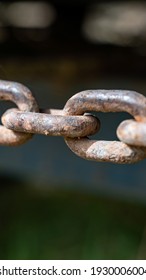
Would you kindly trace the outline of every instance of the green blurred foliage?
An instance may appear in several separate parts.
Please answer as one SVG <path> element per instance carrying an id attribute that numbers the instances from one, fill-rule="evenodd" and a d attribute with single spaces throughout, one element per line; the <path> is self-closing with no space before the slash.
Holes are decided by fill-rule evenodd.
<path id="1" fill-rule="evenodd" d="M 51 192 L 38 190 L 29 190 L 20 186 L 20 189 L 11 188 L 1 191 L 0 200 L 0 219 L 1 223 L 0 230 L 0 258 L 3 259 L 137 259 L 139 258 L 144 259 L 146 255 L 144 248 L 146 248 L 145 225 L 146 207 L 141 205 L 136 205 L 132 203 L 125 203 L 104 198 L 95 197 L 90 195 L 71 192 Z"/>

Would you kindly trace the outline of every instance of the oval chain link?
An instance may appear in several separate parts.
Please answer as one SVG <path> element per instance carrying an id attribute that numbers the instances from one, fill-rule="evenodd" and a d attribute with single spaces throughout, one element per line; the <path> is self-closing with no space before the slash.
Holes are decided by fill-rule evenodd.
<path id="1" fill-rule="evenodd" d="M 146 157 L 146 98 L 142 95 L 134 91 L 112 90 L 89 90 L 78 93 L 71 97 L 67 102 L 63 110 L 50 109 L 39 111 L 38 105 L 29 89 L 19 83 L 0 81 L 0 100 L 8 100 L 14 102 L 18 108 L 7 110 L 2 117 L 2 122 L 4 126 L 0 125 L 0 144 L 5 145 L 19 145 L 31 138 L 34 133 L 38 133 L 48 135 L 62 136 L 65 137 L 65 141 L 72 151 L 79 156 L 86 159 L 100 161 L 105 161 L 117 163 L 131 163 L 136 162 Z M 100 141 L 90 140 L 87 136 L 95 134 L 100 129 L 100 123 L 98 119 L 88 114 L 89 111 L 104 112 L 127 112 L 133 116 L 134 120 L 127 120 L 121 123 L 117 129 L 117 136 L 123 142 L 117 141 Z"/>
<path id="2" fill-rule="evenodd" d="M 5 81 L 0 81 L 0 100 L 9 101 L 11 101 L 17 105 L 18 109 L 22 111 L 33 112 L 38 112 L 39 110 L 38 106 L 32 94 L 29 89 L 21 84 L 13 82 Z M 5 127 L 1 125 L 0 126 L 0 145 L 15 146 L 19 145 L 24 143 L 31 138 L 32 138 L 33 134 L 31 134 L 16 132 Z"/>
<path id="3" fill-rule="evenodd" d="M 0 81 L 0 100 L 6 100 L 13 101 L 18 107 L 18 109 L 11 109 L 6 111 L 3 115 L 1 119 L 4 126 L 0 126 L 0 145 L 18 145 L 22 144 L 32 137 L 34 133 L 56 136 L 73 137 L 83 137 L 87 135 L 92 135 L 96 133 L 100 128 L 100 123 L 98 119 L 92 116 L 64 116 L 63 110 L 52 109 L 42 110 L 42 113 L 35 113 L 39 111 L 36 101 L 29 90 L 29 89 L 22 85 L 17 83 L 12 82 Z"/>
<path id="4" fill-rule="evenodd" d="M 83 137 L 87 135 L 92 135 L 99 131 L 100 123 L 98 119 L 92 116 L 63 116 L 63 110 L 50 110 L 50 114 L 42 113 L 20 112 L 13 109 L 5 111 L 2 117 L 2 123 L 8 128 L 16 131 L 30 133 L 41 134 L 49 136 L 59 136 L 75 138 L 76 137 Z"/>
<path id="5" fill-rule="evenodd" d="M 88 111 L 105 112 L 122 112 L 124 111 L 132 115 L 136 121 L 137 127 L 142 125 L 142 129 L 139 129 L 141 139 L 146 132 L 146 98 L 142 95 L 138 93 L 133 91 L 113 90 L 89 90 L 78 93 L 70 98 L 67 102 L 64 108 L 65 115 L 80 115 Z M 126 139 L 123 135 L 122 141 L 125 143 L 118 141 L 98 141 L 90 140 L 86 137 L 81 139 L 72 139 L 66 138 L 65 140 L 70 149 L 76 154 L 84 159 L 100 161 L 105 161 L 117 163 L 131 163 L 136 162 L 145 158 L 146 156 L 146 148 L 142 147 L 135 147 L 136 139 L 133 135 L 133 142 L 130 140 L 130 144 L 135 146 L 130 146 L 126 144 Z M 117 134 L 119 135 L 119 130 L 121 129 L 123 133 L 126 129 L 119 127 Z M 130 135 L 127 132 L 127 138 L 131 139 Z"/>

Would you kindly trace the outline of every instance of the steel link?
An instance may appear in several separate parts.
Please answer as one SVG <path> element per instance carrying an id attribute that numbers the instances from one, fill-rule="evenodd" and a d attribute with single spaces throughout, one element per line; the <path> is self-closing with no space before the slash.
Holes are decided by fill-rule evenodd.
<path id="1" fill-rule="evenodd" d="M 70 98 L 67 102 L 64 108 L 66 115 L 80 115 L 88 111 L 107 112 L 120 112 L 124 111 L 127 112 L 133 116 L 137 122 L 137 126 L 140 124 L 144 125 L 146 121 L 146 98 L 142 95 L 136 92 L 132 91 L 108 90 L 89 90 L 78 93 Z M 73 152 L 79 156 L 83 157 L 85 159 L 100 161 L 105 161 L 119 163 L 133 163 L 143 159 L 146 157 L 146 149 L 141 147 L 136 147 L 128 146 L 125 144 L 118 141 L 95 141 L 84 138 L 79 140 L 75 139 L 65 139 L 67 144 Z M 136 138 L 134 138 L 132 144 L 135 146 Z M 127 140 L 131 137 L 127 132 Z M 120 132 L 121 132 L 120 137 L 123 130 L 122 126 Z M 124 141 L 126 137 L 120 138 Z M 119 130 L 118 135 L 119 137 Z"/>
<path id="2" fill-rule="evenodd" d="M 137 122 L 133 120 L 128 120 L 124 121 L 118 126 L 117 131 L 117 135 L 120 140 L 125 143 L 130 144 L 128 145 L 141 146 L 146 147 L 146 122 Z"/>
<path id="3" fill-rule="evenodd" d="M 38 112 L 39 110 L 38 106 L 32 94 L 29 89 L 21 84 L 13 82 L 5 81 L 0 81 L 0 100 L 8 101 L 12 101 L 13 102 L 18 106 L 19 110 L 23 111 L 34 112 Z M 6 128 L 1 125 L 0 126 L 0 145 L 16 146 L 24 143 L 28 140 L 32 138 L 32 134 L 28 134 L 15 132 Z"/>
<path id="4" fill-rule="evenodd" d="M 63 110 L 51 109 L 39 110 L 37 103 L 28 88 L 20 84 L 12 82 L 0 81 L 0 100 L 8 100 L 14 102 L 18 108 L 14 108 L 6 111 L 1 118 L 4 126 L 0 125 L 0 145 L 19 145 L 25 142 L 37 133 L 41 134 L 59 136 L 63 136 L 67 144 L 72 151 L 79 156 L 85 159 L 98 161 L 118 163 L 133 163 L 146 158 L 146 97 L 134 91 L 112 90 L 89 90 L 78 93 L 70 98 L 67 102 Z M 133 116 L 134 120 L 127 120 L 121 123 L 117 129 L 117 136 L 123 142 L 117 141 L 100 141 L 90 140 L 87 136 L 92 135 L 99 131 L 100 125 L 100 121 L 96 118 L 88 114 L 89 111 L 104 112 L 127 112 Z"/>
<path id="5" fill-rule="evenodd" d="M 4 81 L 0 80 L 0 100 L 9 101 L 10 101 L 14 102 L 21 111 L 34 112 L 39 112 L 39 109 L 36 101 L 31 92 L 28 88 L 23 85 L 19 83 L 7 81 Z"/>
<path id="6" fill-rule="evenodd" d="M 86 90 L 88 91 L 83 91 L 76 94 L 69 99 L 66 104 L 64 108 L 65 114 L 68 115 L 83 115 L 81 114 L 88 112 L 86 111 L 107 112 L 126 112 L 130 114 L 138 121 L 146 121 L 146 98 L 141 94 L 134 91 L 118 90 Z"/>
<path id="7" fill-rule="evenodd" d="M 17 112 L 13 110 L 7 110 L 2 117 L 2 123 L 8 128 L 17 131 L 22 132 L 42 134 L 50 136 L 61 136 L 74 138 L 77 137 L 83 137 L 87 135 L 92 135 L 99 131 L 100 123 L 96 117 L 90 116 L 64 116 L 63 111 L 59 110 L 50 110 L 50 114 L 41 113 L 21 112 Z"/>
<path id="8" fill-rule="evenodd" d="M 142 148 L 131 146 L 126 145 L 126 144 L 119 141 L 103 141 L 89 140 L 88 138 L 76 139 L 66 138 L 66 143 L 71 150 L 73 152 L 77 155 L 87 160 L 92 160 L 102 162 L 109 162 L 121 164 L 128 164 L 137 162 L 144 159 L 146 156 L 146 148 Z"/>
<path id="9" fill-rule="evenodd" d="M 17 132 L 10 130 L 3 126 L 0 126 L 0 145 L 9 146 L 17 146 L 23 144 L 28 141 L 28 140 L 32 138 L 33 135 L 24 133 Z"/>

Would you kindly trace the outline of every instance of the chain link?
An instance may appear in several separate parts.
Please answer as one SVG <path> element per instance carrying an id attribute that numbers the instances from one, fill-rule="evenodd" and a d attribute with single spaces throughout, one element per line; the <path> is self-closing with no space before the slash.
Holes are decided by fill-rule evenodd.
<path id="1" fill-rule="evenodd" d="M 2 123 L 10 129 L 21 132 L 37 134 L 42 134 L 50 136 L 59 136 L 75 138 L 76 137 L 83 137 L 87 135 L 92 135 L 96 133 L 99 129 L 99 123 L 96 117 L 90 116 L 64 116 L 60 109 L 59 112 L 60 115 L 55 114 L 58 112 L 56 111 L 54 116 L 53 113 L 49 114 L 42 113 L 20 112 L 16 109 L 7 110 L 2 117 Z"/>
<path id="2" fill-rule="evenodd" d="M 21 84 L 13 82 L 5 81 L 0 81 L 0 100 L 11 101 L 16 104 L 20 111 L 36 112 L 40 111 L 39 110 L 37 103 L 29 89 Z M 28 140 L 32 138 L 32 134 L 28 134 L 24 133 L 16 132 L 5 127 L 1 125 L 0 126 L 0 144 L 3 145 L 16 146 L 24 143 Z"/>
<path id="3" fill-rule="evenodd" d="M 14 82 L 0 81 L 0 100 L 8 100 L 14 102 L 18 108 L 8 109 L 3 115 L 1 119 L 3 125 L 0 126 L 0 145 L 21 145 L 32 137 L 34 133 L 55 136 L 63 136 L 66 143 L 73 152 L 84 159 L 107 162 L 120 163 L 133 163 L 146 158 L 146 97 L 134 91 L 116 90 L 89 90 L 78 93 L 71 97 L 67 102 L 63 110 L 51 109 L 39 110 L 37 103 L 29 89 L 22 85 Z M 100 120 L 88 113 L 92 111 L 101 112 L 127 112 L 135 119 L 123 121 L 117 128 L 117 136 L 121 141 L 101 141 L 91 140 L 87 137 L 99 131 L 100 127 Z"/>
<path id="4" fill-rule="evenodd" d="M 133 91 L 115 90 L 89 90 L 78 93 L 69 99 L 66 104 L 64 108 L 67 115 L 79 115 L 85 113 L 86 111 L 109 112 L 126 112 L 132 115 L 136 121 L 135 122 L 140 132 L 141 143 L 145 142 L 144 141 L 144 136 L 146 133 L 146 98 L 142 95 L 138 93 Z M 136 130 L 133 130 L 133 134 L 129 134 L 124 126 L 120 125 L 117 130 L 117 135 L 122 142 L 118 141 L 92 141 L 87 138 L 82 139 L 77 141 L 73 141 L 70 139 L 66 139 L 66 142 L 72 151 L 83 158 L 91 160 L 100 161 L 105 161 L 117 163 L 133 163 L 143 159 L 146 157 L 146 149 L 142 146 L 146 146 L 146 141 L 144 145 L 137 145 L 137 135 Z M 145 133 L 140 127 L 145 128 Z M 133 146 L 126 145 L 128 144 L 133 145 Z M 132 131 L 132 127 L 130 126 L 130 127 Z"/>

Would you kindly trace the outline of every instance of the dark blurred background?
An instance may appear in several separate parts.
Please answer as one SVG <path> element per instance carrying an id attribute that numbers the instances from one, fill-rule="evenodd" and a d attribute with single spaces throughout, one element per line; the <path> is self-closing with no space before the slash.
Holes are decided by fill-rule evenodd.
<path id="1" fill-rule="evenodd" d="M 119 165 L 86 161 L 73 154 L 65 144 L 62 138 L 41 136 L 37 135 L 25 145 L 18 147 L 0 147 L 0 249 L 0 259 L 146 259 L 146 171 L 146 161 L 131 165 Z M 51 0 L 49 1 L 0 1 L 0 79 L 17 81 L 24 84 L 31 89 L 41 108 L 63 108 L 67 100 L 77 92 L 88 89 L 124 89 L 135 90 L 145 95 L 146 90 L 146 1 L 127 1 Z M 127 113 L 107 114 L 98 113 L 101 123 L 101 130 L 95 139 L 111 140 L 116 139 L 116 128 L 120 121 L 130 117 Z M 1 114 L 13 104 L 1 101 L 0 106 Z"/>

